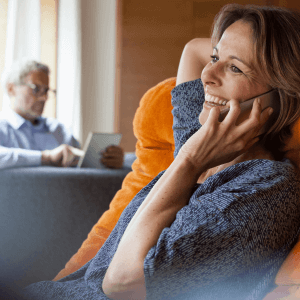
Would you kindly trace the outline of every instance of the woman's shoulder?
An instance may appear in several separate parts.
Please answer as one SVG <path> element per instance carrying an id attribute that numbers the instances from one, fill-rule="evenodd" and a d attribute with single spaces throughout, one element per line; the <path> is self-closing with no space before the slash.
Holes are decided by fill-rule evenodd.
<path id="1" fill-rule="evenodd" d="M 248 203 L 256 206 L 265 203 L 276 205 L 282 206 L 285 202 L 290 207 L 297 203 L 300 196 L 300 176 L 297 170 L 289 160 L 285 159 L 278 161 L 263 159 L 256 159 L 242 162 L 229 167 L 210 177 L 199 187 L 199 192 L 205 194 L 208 198 L 213 196 L 215 205 L 218 203 L 222 206 L 227 207 L 229 206 L 234 207 L 233 203 L 237 203 L 238 207 L 241 203 Z M 220 200 L 221 195 L 223 200 Z"/>
<path id="2" fill-rule="evenodd" d="M 247 173 L 249 177 L 252 174 L 256 174 L 256 180 L 264 178 L 266 182 L 267 180 L 272 181 L 272 180 L 276 182 L 282 180 L 294 180 L 292 181 L 300 185 L 300 174 L 295 166 L 291 162 L 289 159 L 285 158 L 279 161 L 275 160 L 262 159 L 258 159 L 245 162 L 245 166 L 248 172 Z"/>
<path id="3" fill-rule="evenodd" d="M 295 167 L 288 158 L 284 158 L 280 161 L 265 159 L 257 159 L 245 161 L 234 165 L 225 169 L 225 173 L 230 174 L 232 173 L 235 174 L 234 181 L 249 182 L 258 183 L 261 185 L 264 183 L 272 182 L 279 183 L 280 181 L 293 180 L 293 182 L 300 184 L 300 175 Z"/>
<path id="4" fill-rule="evenodd" d="M 190 204 L 193 209 L 204 213 L 206 220 L 210 220 L 211 226 L 215 226 L 215 219 L 220 220 L 230 228 L 235 228 L 239 233 L 245 250 L 248 246 L 247 239 L 251 240 L 258 237 L 264 237 L 265 244 L 273 242 L 275 238 L 280 245 L 286 240 L 291 241 L 298 235 L 299 226 L 300 208 L 298 204 L 300 196 L 300 186 L 299 175 L 291 162 L 287 159 L 280 161 L 275 161 L 263 159 L 255 159 L 236 164 L 225 169 L 207 179 L 196 191 L 193 195 Z M 287 238 L 292 236 L 292 239 Z"/>

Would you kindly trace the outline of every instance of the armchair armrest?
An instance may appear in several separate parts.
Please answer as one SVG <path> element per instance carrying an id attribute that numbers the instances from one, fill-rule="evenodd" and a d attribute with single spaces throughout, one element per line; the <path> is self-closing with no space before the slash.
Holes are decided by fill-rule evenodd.
<path id="1" fill-rule="evenodd" d="M 87 169 L 44 167 L 7 169 L 0 172 L 0 241 L 0 281 L 9 284 L 14 284 L 18 287 L 23 287 L 33 282 L 44 280 L 51 280 L 77 250 L 85 239 L 93 226 L 98 220 L 104 211 L 108 209 L 110 202 L 116 193 L 121 187 L 122 181 L 131 170 L 131 164 L 136 155 L 132 154 L 131 156 L 125 155 L 124 167 L 118 170 L 108 169 Z"/>

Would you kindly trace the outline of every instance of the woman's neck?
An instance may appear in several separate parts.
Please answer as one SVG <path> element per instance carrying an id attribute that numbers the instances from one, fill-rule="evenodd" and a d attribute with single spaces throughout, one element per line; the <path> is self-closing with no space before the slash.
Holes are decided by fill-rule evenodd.
<path id="1" fill-rule="evenodd" d="M 262 159 L 275 160 L 275 159 L 272 153 L 264 148 L 265 147 L 260 144 L 255 144 L 246 152 L 242 154 L 232 161 L 225 164 L 220 165 L 213 168 L 209 169 L 203 173 L 202 173 L 198 179 L 197 183 L 202 183 L 209 177 L 223 170 L 228 167 L 241 162 L 256 159 Z"/>

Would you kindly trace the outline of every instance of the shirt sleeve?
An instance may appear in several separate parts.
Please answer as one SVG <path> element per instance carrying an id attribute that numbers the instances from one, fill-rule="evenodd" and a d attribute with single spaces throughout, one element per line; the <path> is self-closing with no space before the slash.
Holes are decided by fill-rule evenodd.
<path id="1" fill-rule="evenodd" d="M 73 135 L 71 130 L 69 129 L 63 124 L 57 120 L 52 118 L 47 118 L 47 120 L 46 121 L 50 131 L 56 139 L 58 141 L 59 145 L 64 144 L 66 144 L 74 147 L 80 149 L 81 147 L 80 143 L 78 141 Z"/>
<path id="2" fill-rule="evenodd" d="M 81 149 L 81 146 L 77 139 L 72 135 L 70 145 L 76 148 Z"/>
<path id="3" fill-rule="evenodd" d="M 172 99 L 171 101 L 173 108 L 172 112 L 173 116 L 173 133 L 174 137 L 175 145 L 174 157 L 176 157 L 180 149 L 185 142 L 197 131 L 201 128 L 199 121 L 199 115 L 202 111 L 204 100 L 204 92 L 203 85 L 201 79 L 196 79 L 196 80 L 185 82 L 180 84 L 173 88 L 171 92 Z"/>
<path id="4" fill-rule="evenodd" d="M 3 169 L 15 167 L 29 167 L 40 166 L 41 164 L 41 155 L 42 157 L 41 151 L 32 150 L 17 148 L 11 148 L 0 146 L 0 169 Z"/>

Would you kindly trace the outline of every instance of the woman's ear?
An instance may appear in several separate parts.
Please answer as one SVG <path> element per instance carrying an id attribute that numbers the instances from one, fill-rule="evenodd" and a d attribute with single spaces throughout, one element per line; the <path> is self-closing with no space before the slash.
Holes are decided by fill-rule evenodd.
<path id="1" fill-rule="evenodd" d="M 7 88 L 7 92 L 10 98 L 11 97 L 15 96 L 15 85 L 12 83 L 7 83 L 6 88 Z"/>

